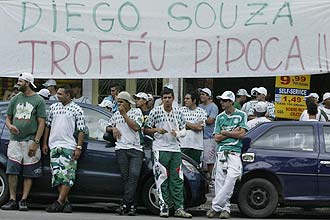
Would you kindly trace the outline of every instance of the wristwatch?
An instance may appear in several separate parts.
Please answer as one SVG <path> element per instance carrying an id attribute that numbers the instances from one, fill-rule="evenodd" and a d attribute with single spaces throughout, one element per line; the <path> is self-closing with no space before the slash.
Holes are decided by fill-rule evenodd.
<path id="1" fill-rule="evenodd" d="M 40 142 L 40 140 L 38 139 L 34 139 L 34 142 L 37 144 L 41 143 Z"/>
<path id="2" fill-rule="evenodd" d="M 76 149 L 82 150 L 82 146 L 78 145 L 77 147 L 76 145 Z"/>

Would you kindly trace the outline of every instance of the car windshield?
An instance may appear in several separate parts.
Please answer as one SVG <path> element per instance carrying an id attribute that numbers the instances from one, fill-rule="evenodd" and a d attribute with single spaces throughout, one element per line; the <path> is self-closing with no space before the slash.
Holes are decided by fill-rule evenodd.
<path id="1" fill-rule="evenodd" d="M 89 139 L 96 140 L 105 141 L 103 138 L 103 133 L 104 135 L 106 127 L 108 124 L 110 115 L 105 112 L 102 108 L 94 105 L 84 104 L 85 105 L 81 105 L 85 115 L 88 137 Z M 0 104 L 0 111 L 3 118 L 5 119 L 7 115 L 6 113 L 9 102 L 5 103 Z M 48 114 L 50 106 L 54 102 L 47 102 L 46 105 L 46 113 Z"/>

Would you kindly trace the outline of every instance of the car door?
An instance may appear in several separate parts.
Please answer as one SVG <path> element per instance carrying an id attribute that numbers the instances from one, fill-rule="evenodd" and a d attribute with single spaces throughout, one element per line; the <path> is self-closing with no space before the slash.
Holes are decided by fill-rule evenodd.
<path id="1" fill-rule="evenodd" d="M 72 194 L 80 195 L 81 194 L 93 196 L 108 197 L 120 197 L 123 191 L 122 182 L 118 165 L 116 159 L 115 150 L 113 147 L 109 148 L 107 142 L 102 138 L 105 131 L 105 127 L 109 119 L 109 115 L 106 114 L 97 107 L 90 105 L 84 105 L 83 108 L 86 119 L 86 124 L 88 128 L 89 134 L 87 149 L 83 151 L 82 155 L 78 162 L 78 168 L 76 178 L 76 183 L 72 189 Z"/>
<path id="2" fill-rule="evenodd" d="M 116 160 L 114 148 L 108 148 L 107 141 L 103 140 L 103 136 L 107 122 L 109 119 L 110 115 L 101 108 L 93 105 L 81 104 L 86 118 L 86 125 L 88 129 L 88 137 L 85 137 L 83 150 L 78 161 L 78 168 L 76 172 L 76 181 L 70 192 L 70 197 L 80 197 L 78 198 L 87 197 L 110 197 L 115 198 L 121 196 L 123 191 L 120 173 Z M 49 195 L 48 193 L 57 194 L 57 189 L 51 189 L 51 170 L 49 164 L 49 154 L 42 157 L 43 171 L 43 176 L 36 181 L 32 189 L 32 194 Z"/>
<path id="3" fill-rule="evenodd" d="M 285 198 L 294 200 L 298 197 L 306 197 L 315 196 L 317 193 L 317 172 L 318 166 L 317 162 L 318 156 L 318 140 L 315 138 L 317 130 L 315 126 L 311 125 L 285 124 L 281 124 L 275 124 L 267 129 L 258 129 L 254 132 L 261 132 L 263 133 L 251 142 L 251 147 L 248 152 L 252 152 L 255 153 L 255 162 L 252 164 L 248 164 L 245 166 L 245 170 L 265 169 L 274 173 L 278 176 L 283 187 L 283 194 Z"/>
<path id="4" fill-rule="evenodd" d="M 320 152 L 318 166 L 319 164 L 319 173 L 318 177 L 319 191 L 319 196 L 324 198 L 325 199 L 329 199 L 330 193 L 330 189 L 329 185 L 330 179 L 330 125 L 327 123 L 325 123 L 320 126 Z"/>

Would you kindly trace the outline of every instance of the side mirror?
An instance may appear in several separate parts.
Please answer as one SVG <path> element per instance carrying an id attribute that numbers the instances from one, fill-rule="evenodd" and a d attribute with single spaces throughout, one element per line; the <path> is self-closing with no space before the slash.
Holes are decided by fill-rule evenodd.
<path id="1" fill-rule="evenodd" d="M 251 142 L 251 138 L 247 137 L 245 137 L 244 139 L 243 137 L 242 144 L 242 153 L 248 152 L 247 151 L 250 147 Z"/>

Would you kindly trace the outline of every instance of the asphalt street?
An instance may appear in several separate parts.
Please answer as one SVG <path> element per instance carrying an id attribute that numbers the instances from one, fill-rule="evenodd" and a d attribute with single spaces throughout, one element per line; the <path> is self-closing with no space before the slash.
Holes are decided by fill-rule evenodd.
<path id="1" fill-rule="evenodd" d="M 97 203 L 95 204 L 73 204 L 74 212 L 70 214 L 60 213 L 48 213 L 44 211 L 46 206 L 41 204 L 34 204 L 30 205 L 30 209 L 28 212 L 12 211 L 6 211 L 0 210 L 0 219 L 3 220 L 78 220 L 100 220 L 111 219 L 115 220 L 119 219 L 121 220 L 131 218 L 137 220 L 160 219 L 158 216 L 153 216 L 146 210 L 142 208 L 138 209 L 137 216 L 131 217 L 118 215 L 114 212 L 116 205 L 111 204 L 107 209 L 108 204 Z M 301 208 L 278 208 L 276 212 L 268 219 L 330 219 L 330 208 L 322 208 L 308 209 L 308 210 Z M 206 211 L 209 207 L 209 203 L 198 207 L 189 209 L 188 211 L 193 214 L 193 219 L 208 219 L 205 215 Z M 235 204 L 232 208 L 232 219 L 249 219 L 240 214 Z M 173 217 L 172 217 L 169 219 L 178 219 Z"/>

